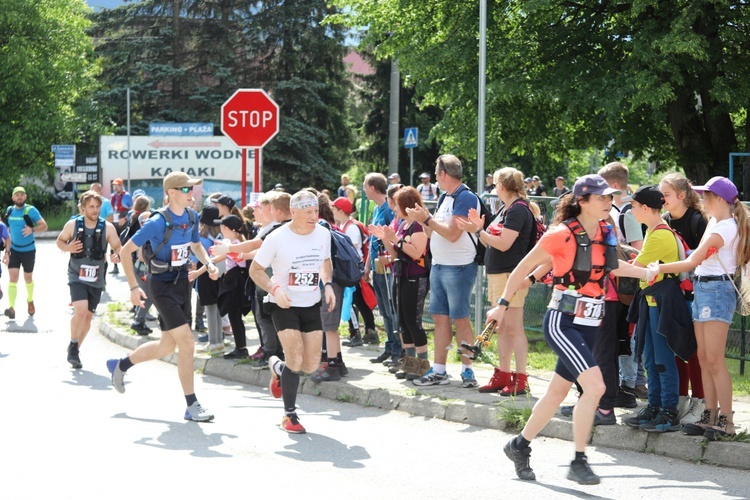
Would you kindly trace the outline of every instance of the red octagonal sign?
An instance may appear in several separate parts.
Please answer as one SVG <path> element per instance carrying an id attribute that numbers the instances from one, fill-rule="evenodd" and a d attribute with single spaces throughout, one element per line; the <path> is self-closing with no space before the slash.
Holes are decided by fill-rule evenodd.
<path id="1" fill-rule="evenodd" d="M 221 131 L 233 141 L 239 148 L 262 148 L 279 132 L 279 107 L 263 89 L 238 89 L 221 107 Z"/>

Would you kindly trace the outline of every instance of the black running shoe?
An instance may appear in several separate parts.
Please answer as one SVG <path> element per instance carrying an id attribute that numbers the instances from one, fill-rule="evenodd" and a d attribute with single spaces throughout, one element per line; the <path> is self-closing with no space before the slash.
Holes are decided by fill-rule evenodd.
<path id="1" fill-rule="evenodd" d="M 228 353 L 223 355 L 223 359 L 248 359 L 249 357 L 248 351 L 244 347 L 239 349 L 235 349 Z"/>
<path id="2" fill-rule="evenodd" d="M 504 452 L 509 459 L 514 462 L 516 474 L 522 480 L 534 481 L 536 478 L 534 473 L 530 466 L 530 458 L 531 448 L 528 447 L 523 450 L 518 450 L 514 445 L 514 438 L 507 442 L 504 448 Z"/>
<path id="3" fill-rule="evenodd" d="M 572 461 L 567 476 L 568 479 L 576 482 L 582 485 L 595 485 L 600 483 L 600 478 L 591 469 L 585 457 L 583 460 L 576 460 Z"/>
<path id="4" fill-rule="evenodd" d="M 70 342 L 68 346 L 67 353 L 67 361 L 71 364 L 72 368 L 77 369 L 82 368 L 82 364 L 80 360 L 78 344 Z"/>

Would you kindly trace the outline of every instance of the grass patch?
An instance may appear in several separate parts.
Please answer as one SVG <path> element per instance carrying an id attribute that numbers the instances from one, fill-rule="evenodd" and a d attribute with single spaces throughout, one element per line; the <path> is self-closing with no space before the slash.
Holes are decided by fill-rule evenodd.
<path id="1" fill-rule="evenodd" d="M 746 396 L 750 395 L 750 362 L 745 361 L 745 374 L 740 376 L 740 360 L 732 359 L 726 359 L 726 364 L 732 380 L 733 394 L 735 396 Z"/>
<path id="2" fill-rule="evenodd" d="M 506 429 L 515 431 L 519 431 L 523 429 L 531 415 L 531 408 L 519 408 L 514 404 L 509 407 L 503 407 L 499 419 L 505 423 Z"/>
<path id="3" fill-rule="evenodd" d="M 336 400 L 340 402 L 346 403 L 350 403 L 353 402 L 354 398 L 352 395 L 345 394 L 341 394 L 336 396 Z"/>

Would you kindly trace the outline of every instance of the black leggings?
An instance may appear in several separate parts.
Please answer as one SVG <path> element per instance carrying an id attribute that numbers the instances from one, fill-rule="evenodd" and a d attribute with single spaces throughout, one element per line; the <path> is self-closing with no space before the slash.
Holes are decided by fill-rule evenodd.
<path id="1" fill-rule="evenodd" d="M 232 330 L 235 342 L 236 349 L 246 348 L 247 344 L 246 339 L 246 331 L 242 313 L 240 308 L 236 309 L 233 309 L 227 314 Z"/>
<path id="2" fill-rule="evenodd" d="M 429 279 L 427 275 L 423 275 L 409 278 L 405 277 L 401 277 L 397 279 L 398 286 L 397 301 L 397 315 L 403 338 L 405 344 L 414 344 L 416 348 L 427 345 L 427 337 L 422 325 L 422 320 L 425 298 L 429 289 Z"/>

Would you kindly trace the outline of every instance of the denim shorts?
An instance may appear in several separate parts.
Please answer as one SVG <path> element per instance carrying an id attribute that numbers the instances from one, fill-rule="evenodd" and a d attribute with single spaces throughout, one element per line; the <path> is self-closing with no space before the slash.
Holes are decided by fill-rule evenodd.
<path id="1" fill-rule="evenodd" d="M 430 273 L 430 314 L 449 316 L 452 320 L 465 318 L 470 316 L 470 305 L 472 290 L 474 286 L 478 267 L 474 262 L 463 266 L 457 266 L 433 264 Z"/>
<path id="2" fill-rule="evenodd" d="M 736 308 L 736 294 L 733 285 L 730 281 L 710 281 L 704 282 L 694 281 L 694 299 L 692 305 L 692 317 L 694 322 L 702 322 L 717 321 L 731 324 Z"/>

